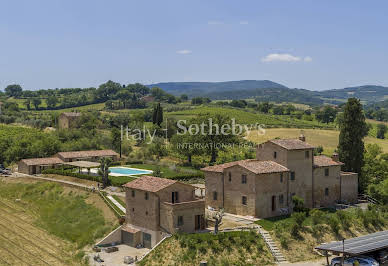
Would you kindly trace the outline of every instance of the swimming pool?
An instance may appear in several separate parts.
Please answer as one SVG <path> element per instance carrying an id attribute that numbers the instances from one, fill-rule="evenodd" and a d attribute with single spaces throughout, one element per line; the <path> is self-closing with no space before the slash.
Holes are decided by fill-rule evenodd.
<path id="1" fill-rule="evenodd" d="M 139 175 L 150 174 L 154 171 L 149 170 L 133 168 L 125 167 L 110 167 L 109 170 L 110 170 L 110 174 L 108 175 L 115 176 L 126 176 Z"/>

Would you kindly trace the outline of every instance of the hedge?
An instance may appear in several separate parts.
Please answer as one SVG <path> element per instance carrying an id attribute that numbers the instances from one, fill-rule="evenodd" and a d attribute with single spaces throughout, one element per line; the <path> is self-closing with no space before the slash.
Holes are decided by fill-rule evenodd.
<path id="1" fill-rule="evenodd" d="M 96 176 L 77 173 L 70 170 L 54 169 L 47 169 L 41 172 L 44 174 L 53 174 L 69 176 L 76 177 L 76 178 L 88 180 L 102 183 L 102 177 L 100 176 Z M 126 176 L 122 176 L 112 177 L 110 175 L 109 179 L 112 186 L 121 186 L 135 179 L 136 178 Z"/>

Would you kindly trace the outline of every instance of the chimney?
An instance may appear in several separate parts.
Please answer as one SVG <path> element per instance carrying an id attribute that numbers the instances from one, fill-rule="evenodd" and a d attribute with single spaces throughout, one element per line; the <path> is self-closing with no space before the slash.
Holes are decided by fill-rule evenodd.
<path id="1" fill-rule="evenodd" d="M 331 157 L 333 161 L 338 162 L 339 162 L 339 157 L 338 153 L 334 152 Z"/>
<path id="2" fill-rule="evenodd" d="M 306 139 L 304 135 L 305 134 L 301 134 L 299 137 L 299 141 L 300 140 L 304 142 L 306 141 Z"/>

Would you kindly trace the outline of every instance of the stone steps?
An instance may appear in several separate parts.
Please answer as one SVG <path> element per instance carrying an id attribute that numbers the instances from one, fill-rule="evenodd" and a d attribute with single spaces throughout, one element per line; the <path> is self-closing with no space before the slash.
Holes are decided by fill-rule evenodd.
<path id="1" fill-rule="evenodd" d="M 263 238 L 266 244 L 270 250 L 275 259 L 278 263 L 286 263 L 288 262 L 283 255 L 272 238 L 271 235 L 260 226 L 259 226 L 258 230 L 261 235 Z"/>

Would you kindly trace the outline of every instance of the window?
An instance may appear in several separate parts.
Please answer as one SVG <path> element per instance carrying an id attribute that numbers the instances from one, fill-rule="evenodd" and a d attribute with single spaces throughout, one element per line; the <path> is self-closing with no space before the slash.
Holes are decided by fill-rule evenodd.
<path id="1" fill-rule="evenodd" d="M 230 171 L 229 173 L 229 181 L 230 183 L 232 179 L 232 175 Z"/>
<path id="2" fill-rule="evenodd" d="M 135 210 L 133 207 L 132 209 L 133 213 Z"/>
<path id="3" fill-rule="evenodd" d="M 329 196 L 329 188 L 325 188 L 325 196 Z"/>
<path id="4" fill-rule="evenodd" d="M 171 201 L 174 205 L 174 203 L 178 203 L 179 201 L 179 199 L 178 192 L 172 192 L 172 201 Z"/>
<path id="5" fill-rule="evenodd" d="M 295 172 L 291 172 L 291 178 L 290 178 L 292 181 L 295 180 Z"/>
<path id="6" fill-rule="evenodd" d="M 184 224 L 183 217 L 184 216 L 178 216 L 178 226 L 182 226 Z"/>
<path id="7" fill-rule="evenodd" d="M 283 173 L 281 173 L 280 176 L 280 181 L 282 184 L 283 180 Z"/>
<path id="8" fill-rule="evenodd" d="M 329 176 L 329 168 L 325 168 L 325 176 Z"/>
<path id="9" fill-rule="evenodd" d="M 242 184 L 246 184 L 247 182 L 247 178 L 246 174 L 243 174 L 242 177 Z"/>
<path id="10" fill-rule="evenodd" d="M 277 156 L 277 154 L 276 150 L 273 154 L 273 156 L 276 160 Z"/>
<path id="11" fill-rule="evenodd" d="M 309 155 L 309 151 L 305 151 L 305 158 L 309 158 L 310 156 Z"/>
<path id="12" fill-rule="evenodd" d="M 246 196 L 242 196 L 242 203 L 243 205 L 247 205 L 247 197 Z"/>
<path id="13" fill-rule="evenodd" d="M 275 211 L 276 209 L 276 196 L 272 196 L 272 211 Z"/>
<path id="14" fill-rule="evenodd" d="M 132 197 L 135 197 L 135 192 L 136 191 L 132 190 Z"/>
<path id="15" fill-rule="evenodd" d="M 148 200 L 149 199 L 149 195 L 148 192 L 145 192 L 145 200 Z"/>
<path id="16" fill-rule="evenodd" d="M 148 211 L 146 211 L 146 215 L 148 215 Z"/>
<path id="17" fill-rule="evenodd" d="M 213 200 L 217 200 L 217 193 L 215 190 L 213 193 Z"/>
<path id="18" fill-rule="evenodd" d="M 283 204 L 284 200 L 284 197 L 282 193 L 280 196 L 279 194 L 279 204 Z"/>

